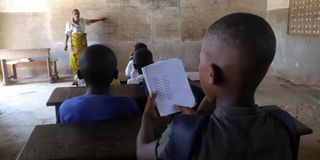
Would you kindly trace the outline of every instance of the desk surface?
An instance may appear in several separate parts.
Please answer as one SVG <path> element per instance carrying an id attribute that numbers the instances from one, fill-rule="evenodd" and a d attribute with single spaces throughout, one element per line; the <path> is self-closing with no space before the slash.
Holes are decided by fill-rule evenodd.
<path id="1" fill-rule="evenodd" d="M 36 49 L 0 49 L 0 59 L 11 59 L 28 58 L 42 57 L 46 57 L 50 56 L 49 54 L 50 48 L 40 48 Z"/>
<path id="2" fill-rule="evenodd" d="M 49 106 L 58 106 L 62 104 L 64 100 L 77 96 L 83 95 L 85 93 L 86 89 L 85 87 L 57 87 L 59 88 L 55 88 L 48 100 L 46 105 Z M 120 96 L 138 98 L 146 98 L 146 94 L 143 88 L 138 85 L 113 85 L 115 86 L 110 86 L 109 93 L 110 95 L 115 96 Z"/>
<path id="3" fill-rule="evenodd" d="M 55 124 L 51 125 L 40 125 L 35 127 L 29 139 L 17 159 L 21 160 L 42 159 L 75 159 L 79 160 L 86 159 L 135 159 L 136 145 L 136 139 L 141 119 L 122 120 L 113 120 L 102 122 L 88 123 L 84 124 L 62 125 Z"/>
<path id="4" fill-rule="evenodd" d="M 44 125 L 40 125 L 36 126 L 27 142 L 17 158 L 18 160 L 41 159 L 75 159 L 79 160 L 86 159 L 135 159 L 136 155 L 136 139 L 141 120 L 141 118 L 134 118 L 136 119 L 122 120 L 110 120 L 102 122 L 96 122 L 80 124 L 58 125 L 60 124 Z M 312 132 L 312 130 L 300 122 L 296 120 L 297 135 L 304 135 Z"/>

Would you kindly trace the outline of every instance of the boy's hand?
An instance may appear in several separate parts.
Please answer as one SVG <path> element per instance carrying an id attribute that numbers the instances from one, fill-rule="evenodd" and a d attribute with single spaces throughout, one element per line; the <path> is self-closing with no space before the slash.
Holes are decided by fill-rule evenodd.
<path id="1" fill-rule="evenodd" d="M 158 114 L 155 108 L 155 100 L 157 96 L 157 93 L 152 93 L 151 96 L 149 96 L 146 104 L 145 107 L 143 115 L 146 116 L 151 117 L 149 118 L 155 119 L 159 118 Z"/>
<path id="2" fill-rule="evenodd" d="M 157 96 L 157 94 L 156 93 L 152 93 L 148 98 L 144 111 L 142 118 L 141 126 L 138 134 L 137 141 L 137 148 L 136 152 L 137 156 L 137 159 L 156 159 L 156 153 L 155 151 L 157 142 L 155 139 L 154 132 L 155 122 L 158 117 L 159 119 L 159 117 L 155 108 L 155 100 Z"/>
<path id="3" fill-rule="evenodd" d="M 191 115 L 195 115 L 198 113 L 196 112 L 190 108 L 176 105 L 177 109 L 183 114 Z"/>

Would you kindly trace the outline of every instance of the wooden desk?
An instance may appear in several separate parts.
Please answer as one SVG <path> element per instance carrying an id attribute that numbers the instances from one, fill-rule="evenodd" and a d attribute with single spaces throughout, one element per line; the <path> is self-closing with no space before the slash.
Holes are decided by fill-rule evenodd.
<path id="1" fill-rule="evenodd" d="M 17 159 L 20 160 L 27 160 L 40 159 L 44 160 L 49 159 L 89 160 L 96 159 L 135 159 L 136 145 L 136 139 L 141 119 L 122 120 L 111 120 L 103 122 L 98 122 L 82 124 L 64 125 L 55 124 L 51 125 L 39 125 L 35 127 L 28 141 L 22 149 Z"/>
<path id="2" fill-rule="evenodd" d="M 79 160 L 88 159 L 135 159 L 136 155 L 136 138 L 141 121 L 140 117 L 135 119 L 123 120 L 110 120 L 102 122 L 96 122 L 81 124 L 59 125 L 61 124 L 43 125 L 39 125 L 35 127 L 28 141 L 22 149 L 17 159 L 19 160 L 46 159 L 75 159 Z M 298 137 L 306 134 L 310 134 L 312 130 L 297 120 L 296 121 L 296 126 Z"/>
<path id="3" fill-rule="evenodd" d="M 55 106 L 56 118 L 60 106 L 64 101 L 73 97 L 78 96 L 85 94 L 87 88 L 83 87 L 59 87 L 54 89 L 48 100 L 46 105 L 49 106 Z M 140 107 L 143 107 L 146 101 L 147 97 L 147 96 L 144 89 L 138 85 L 113 85 L 115 86 L 110 86 L 109 93 L 111 96 L 132 97 L 135 99 Z"/>
<path id="4" fill-rule="evenodd" d="M 116 96 L 133 97 L 137 102 L 140 107 L 141 110 L 143 111 L 145 103 L 147 99 L 147 94 L 145 90 L 141 86 L 133 84 L 128 84 L 130 85 L 120 85 L 110 86 L 110 90 L 109 92 L 111 96 Z M 46 106 L 55 106 L 55 110 L 56 118 L 58 113 L 60 106 L 64 101 L 73 97 L 82 95 L 85 93 L 86 89 L 85 87 L 58 87 L 53 90 L 46 104 Z M 204 96 L 204 94 L 201 89 L 199 82 L 200 81 L 197 81 L 193 83 L 189 83 L 191 84 L 191 88 L 194 95 L 195 96 L 197 105 L 201 102 Z M 195 110 L 197 107 L 196 105 Z"/>
<path id="5" fill-rule="evenodd" d="M 190 85 L 196 87 L 201 90 L 202 90 L 201 85 L 199 80 L 194 80 L 196 81 L 188 79 Z"/>
<path id="6" fill-rule="evenodd" d="M 50 54 L 50 48 L 42 48 L 38 49 L 1 49 L 0 52 L 0 56 L 1 66 L 3 77 L 3 85 L 8 85 L 10 82 L 8 74 L 7 65 L 7 60 L 26 59 L 30 58 L 33 59 L 41 59 L 45 61 L 46 61 L 47 65 L 48 77 L 49 82 L 53 82 L 53 78 L 54 80 L 57 75 L 52 75 L 51 63 Z"/>

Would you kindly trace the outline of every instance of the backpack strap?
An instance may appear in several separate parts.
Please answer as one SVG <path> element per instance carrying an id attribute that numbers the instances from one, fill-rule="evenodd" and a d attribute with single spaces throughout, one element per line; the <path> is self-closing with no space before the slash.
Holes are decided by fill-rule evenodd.
<path id="1" fill-rule="evenodd" d="M 174 120 L 172 124 L 172 130 L 169 142 L 171 159 L 174 160 L 187 160 L 189 157 L 193 144 L 194 140 L 197 136 L 202 125 L 205 121 L 206 120 L 208 120 L 208 116 L 184 115 L 178 115 Z"/>
<path id="2" fill-rule="evenodd" d="M 293 154 L 293 160 L 297 160 L 298 158 L 298 137 L 295 124 L 295 120 L 294 119 L 289 113 L 282 110 L 279 107 L 275 106 L 270 106 L 265 108 L 273 108 L 271 109 L 267 109 L 266 112 L 266 113 L 270 115 L 281 122 L 284 127 L 285 125 L 285 127 L 288 132 L 290 140 L 292 150 Z"/>

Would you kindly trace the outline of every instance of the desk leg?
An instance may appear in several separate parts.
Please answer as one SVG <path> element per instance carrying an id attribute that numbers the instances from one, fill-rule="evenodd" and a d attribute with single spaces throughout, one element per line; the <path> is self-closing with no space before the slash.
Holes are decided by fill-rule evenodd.
<path id="1" fill-rule="evenodd" d="M 55 106 L 55 111 L 56 119 L 56 123 L 60 123 L 59 119 L 58 118 L 58 113 L 60 105 L 56 105 L 58 106 Z"/>
<path id="2" fill-rule="evenodd" d="M 57 79 L 59 78 L 57 70 L 57 66 L 56 61 L 53 61 L 54 73 L 54 78 Z"/>
<path id="3" fill-rule="evenodd" d="M 3 77 L 3 85 L 5 86 L 9 84 L 8 72 L 7 68 L 6 61 L 5 59 L 1 59 L 1 66 Z"/>
<path id="4" fill-rule="evenodd" d="M 51 84 L 53 82 L 51 70 L 50 58 L 48 57 L 46 61 L 47 61 L 47 65 L 48 79 Z"/>
<path id="5" fill-rule="evenodd" d="M 12 68 L 13 76 L 14 79 L 17 79 L 17 73 L 16 68 L 16 64 L 12 64 Z"/>

